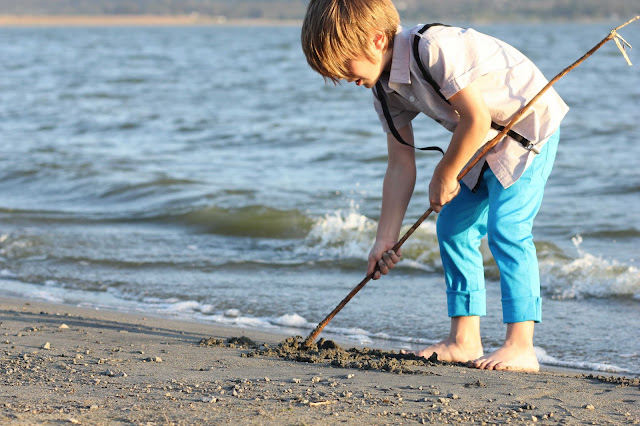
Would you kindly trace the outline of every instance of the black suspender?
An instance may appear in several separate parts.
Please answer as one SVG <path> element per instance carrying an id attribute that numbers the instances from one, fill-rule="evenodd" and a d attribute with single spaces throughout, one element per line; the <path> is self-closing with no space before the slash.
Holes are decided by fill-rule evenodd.
<path id="1" fill-rule="evenodd" d="M 440 86 L 438 85 L 422 62 L 419 52 L 419 45 L 420 37 L 416 36 L 414 37 L 413 46 L 414 58 L 420 69 L 423 75 L 423 78 L 430 84 L 437 95 L 443 100 L 447 103 L 450 104 L 449 100 L 441 93 Z M 418 31 L 421 35 L 425 32 L 430 28 L 434 26 L 449 26 L 444 24 L 436 23 L 428 24 Z"/>
<path id="2" fill-rule="evenodd" d="M 405 142 L 401 137 L 394 125 L 388 106 L 387 96 L 379 79 L 376 85 L 376 97 L 380 100 L 385 118 L 392 134 L 402 144 L 413 147 L 419 150 L 437 150 L 444 154 L 443 150 L 434 146 L 430 147 L 418 148 Z M 447 103 L 450 104 L 449 100 L 442 94 L 440 88 L 420 59 L 419 50 L 419 45 L 420 37 L 416 35 L 413 42 L 413 47 L 414 57 L 423 75 L 423 77 L 431 86 L 436 94 Z M 535 151 L 534 145 L 525 137 L 512 130 L 508 130 L 507 135 L 518 142 L 527 149 Z M 426 25 L 418 31 L 421 35 L 430 28 L 434 26 L 449 26 L 439 23 L 435 23 Z M 505 127 L 492 121 L 490 126 L 495 130 L 502 131 Z"/>
<path id="3" fill-rule="evenodd" d="M 376 94 L 381 103 L 384 115 L 390 130 L 392 134 L 396 139 L 399 142 L 404 145 L 406 145 L 418 150 L 425 151 L 440 151 L 444 156 L 444 151 L 439 147 L 435 146 L 421 147 L 417 147 L 406 142 L 401 136 L 395 126 L 388 107 L 388 102 L 387 95 L 384 89 L 380 80 L 378 80 L 376 84 Z"/>

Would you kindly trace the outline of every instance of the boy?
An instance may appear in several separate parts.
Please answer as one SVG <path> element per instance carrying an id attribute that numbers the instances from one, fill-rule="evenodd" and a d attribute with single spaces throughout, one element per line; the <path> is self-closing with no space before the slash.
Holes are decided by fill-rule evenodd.
<path id="1" fill-rule="evenodd" d="M 544 186 L 552 168 L 559 139 L 559 124 L 569 109 L 553 89 L 540 98 L 503 139 L 458 183 L 457 176 L 476 154 L 547 82 L 536 66 L 514 48 L 501 41 L 470 29 L 436 25 L 408 30 L 399 27 L 399 15 L 390 0 L 311 0 L 303 24 L 301 42 L 309 65 L 326 78 L 338 82 L 343 79 L 374 90 L 374 105 L 387 136 L 388 164 L 383 186 L 383 199 L 376 239 L 368 258 L 368 275 L 378 266 L 374 279 L 387 274 L 400 259 L 401 253 L 393 251 L 416 180 L 414 149 L 400 143 L 414 144 L 411 120 L 421 111 L 452 132 L 451 140 L 444 156 L 435 169 L 429 187 L 429 201 L 432 209 L 438 213 L 437 232 L 445 275 L 448 308 L 451 324 L 449 337 L 416 353 L 427 358 L 435 351 L 441 360 L 463 362 L 477 368 L 539 371 L 539 365 L 533 349 L 534 323 L 541 321 L 540 285 L 536 253 L 532 237 L 532 223 L 541 203 Z M 482 255 L 479 251 L 480 239 L 488 235 L 489 246 L 500 270 L 503 316 L 507 331 L 504 345 L 492 354 L 484 355 L 480 336 L 479 317 L 486 314 Z"/>

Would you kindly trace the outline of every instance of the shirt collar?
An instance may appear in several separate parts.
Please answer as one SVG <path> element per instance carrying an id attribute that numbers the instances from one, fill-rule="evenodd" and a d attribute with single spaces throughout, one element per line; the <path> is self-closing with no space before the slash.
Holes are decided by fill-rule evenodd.
<path id="1" fill-rule="evenodd" d="M 389 83 L 409 84 L 411 83 L 410 72 L 410 62 L 411 58 L 410 47 L 410 30 L 405 30 L 400 25 L 394 38 L 394 43 L 392 57 L 392 61 L 389 79 Z"/>

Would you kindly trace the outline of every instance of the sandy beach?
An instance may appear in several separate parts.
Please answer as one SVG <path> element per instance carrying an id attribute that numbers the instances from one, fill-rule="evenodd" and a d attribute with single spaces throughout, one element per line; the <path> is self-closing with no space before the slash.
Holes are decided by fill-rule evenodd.
<path id="1" fill-rule="evenodd" d="M 294 361 L 259 353 L 271 353 L 286 336 L 186 322 L 14 299 L 0 299 L 0 422 L 8 424 L 56 423 L 91 424 L 119 423 L 207 424 L 394 424 L 437 423 L 474 424 L 495 423 L 640 424 L 640 379 L 580 374 L 576 372 L 545 371 L 533 374 L 482 371 L 438 363 L 403 368 L 404 374 L 369 369 L 374 363 L 361 363 L 359 368 L 343 368 L 344 362 L 327 360 L 314 363 Z"/>

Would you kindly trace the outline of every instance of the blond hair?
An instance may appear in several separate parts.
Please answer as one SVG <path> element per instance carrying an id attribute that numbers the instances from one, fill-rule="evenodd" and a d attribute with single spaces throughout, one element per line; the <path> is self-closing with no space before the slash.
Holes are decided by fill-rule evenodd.
<path id="1" fill-rule="evenodd" d="M 391 0 L 311 0 L 308 6 L 302 28 L 301 38 L 303 51 L 310 66 L 324 77 L 330 79 L 335 83 L 342 79 L 348 79 L 350 73 L 347 66 L 347 61 L 351 59 L 373 59 L 373 53 L 370 48 L 371 38 L 376 30 L 382 31 L 390 44 L 396 33 L 400 20 L 398 13 Z"/>

